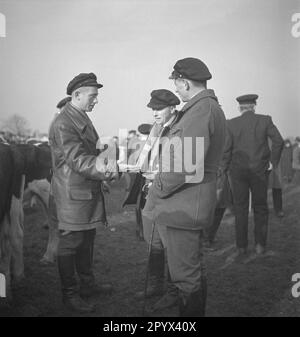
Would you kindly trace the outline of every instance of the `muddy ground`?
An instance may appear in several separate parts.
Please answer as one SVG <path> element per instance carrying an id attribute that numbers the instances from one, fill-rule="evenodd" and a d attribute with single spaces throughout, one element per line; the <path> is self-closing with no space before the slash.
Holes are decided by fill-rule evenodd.
<path id="1" fill-rule="evenodd" d="M 217 251 L 207 252 L 206 257 L 208 280 L 207 316 L 300 316 L 300 298 L 293 298 L 291 294 L 292 283 L 292 275 L 300 272 L 300 188 L 289 184 L 284 191 L 284 208 L 286 216 L 282 219 L 278 219 L 270 206 L 270 214 L 268 244 L 268 253 L 263 257 L 252 260 L 250 251 L 249 258 L 243 261 L 230 263 L 227 258 L 234 252 L 234 224 L 232 215 L 226 215 L 217 236 Z M 147 256 L 147 248 L 145 242 L 137 240 L 135 233 L 135 219 L 133 209 L 122 209 L 121 205 L 124 195 L 124 184 L 121 179 L 112 189 L 107 198 L 107 204 L 110 227 L 99 229 L 95 244 L 95 272 L 97 280 L 113 282 L 114 291 L 111 296 L 101 296 L 90 300 L 98 306 L 96 312 L 88 316 L 109 317 L 134 317 L 141 316 L 143 302 L 135 299 L 134 292 L 143 289 Z M 26 279 L 14 292 L 13 301 L 9 307 L 2 307 L 0 316 L 87 316 L 75 314 L 63 308 L 61 301 L 60 287 L 56 265 L 41 265 L 40 260 L 47 244 L 47 230 L 45 226 L 45 216 L 40 208 L 25 211 L 25 234 L 24 251 Z M 152 316 L 177 316 L 177 309 L 173 308 L 164 312 L 160 312 Z M 250 247 L 253 251 L 253 218 L 249 226 Z M 147 303 L 152 304 L 157 298 Z"/>

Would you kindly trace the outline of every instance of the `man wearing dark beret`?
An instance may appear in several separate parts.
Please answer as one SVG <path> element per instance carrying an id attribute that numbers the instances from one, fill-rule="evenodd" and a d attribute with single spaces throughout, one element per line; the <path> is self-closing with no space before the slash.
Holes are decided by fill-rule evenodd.
<path id="1" fill-rule="evenodd" d="M 178 113 L 170 126 L 161 134 L 161 138 L 177 145 L 169 148 L 162 145 L 163 149 L 160 153 L 161 166 L 149 190 L 147 202 L 152 203 L 152 210 L 155 223 L 165 227 L 168 265 L 172 281 L 178 290 L 179 296 L 179 311 L 181 317 L 192 316 L 205 316 L 206 290 L 206 278 L 203 260 L 203 231 L 212 222 L 216 201 L 216 178 L 225 140 L 225 116 L 212 89 L 207 89 L 207 81 L 212 77 L 206 65 L 201 60 L 194 58 L 186 58 L 176 62 L 170 78 L 174 80 L 176 90 L 182 101 L 186 103 Z M 164 167 L 164 158 L 165 154 L 172 164 L 177 158 L 182 159 L 181 170 L 172 168 L 167 171 Z M 204 140 L 203 148 L 195 146 L 200 140 Z M 192 168 L 185 164 L 191 162 L 197 163 Z"/>
<path id="2" fill-rule="evenodd" d="M 111 284 L 96 285 L 93 270 L 93 250 L 96 228 L 100 225 L 106 224 L 106 217 L 103 192 L 102 191 L 102 182 L 111 178 L 113 170 L 117 169 L 109 164 L 105 164 L 99 161 L 97 156 L 98 152 L 96 145 L 99 137 L 87 113 L 92 111 L 97 102 L 98 90 L 102 85 L 97 82 L 96 74 L 91 73 L 82 73 L 71 80 L 67 87 L 67 94 L 71 96 L 71 101 L 67 102 L 61 113 L 55 118 L 50 127 L 49 138 L 52 154 L 53 172 L 52 185 L 53 193 L 57 209 L 59 235 L 58 254 L 57 259 L 64 303 L 68 308 L 80 312 L 90 312 L 94 310 L 94 306 L 86 302 L 84 299 L 96 293 L 111 291 Z M 75 272 L 79 276 L 80 286 L 78 290 Z"/>
<path id="3" fill-rule="evenodd" d="M 256 254 L 262 254 L 265 252 L 267 240 L 268 216 L 267 192 L 268 186 L 268 177 L 270 162 L 275 170 L 278 166 L 283 146 L 283 140 L 276 126 L 274 125 L 270 116 L 255 114 L 256 102 L 259 96 L 255 94 L 247 94 L 236 98 L 239 104 L 240 116 L 232 119 L 227 122 L 227 134 L 222 166 L 225 171 L 229 171 L 231 182 L 235 214 L 236 230 L 236 242 L 237 250 L 230 258 L 243 258 L 247 252 L 248 240 L 249 191 L 251 191 L 254 214 L 254 220 L 255 230 L 254 230 Z M 269 148 L 268 139 L 271 139 L 272 143 L 271 154 Z"/>
<path id="4" fill-rule="evenodd" d="M 142 175 L 138 174 L 135 179 L 141 181 L 140 185 L 141 187 L 140 192 L 139 213 L 143 208 L 140 226 L 143 228 L 143 237 L 149 245 L 151 240 L 152 226 L 154 227 L 151 251 L 149 263 L 149 280 L 147 288 L 147 297 L 151 297 L 163 294 L 164 290 L 165 260 L 165 255 L 164 250 L 166 246 L 163 233 L 164 227 L 161 228 L 158 223 L 154 223 L 151 214 L 148 210 L 151 205 L 146 200 L 147 190 L 154 178 L 155 173 L 158 168 L 158 155 L 159 137 L 163 130 L 171 125 L 176 115 L 176 105 L 180 105 L 180 101 L 176 95 L 170 91 L 165 89 L 159 89 L 151 91 L 151 98 L 147 106 L 152 109 L 155 122 L 150 130 L 149 135 L 143 148 L 139 155 L 137 164 L 141 169 Z M 154 311 L 166 308 L 175 304 L 178 298 L 176 288 L 169 283 L 166 295 L 157 301 L 152 308 L 148 308 L 148 310 Z M 136 294 L 136 298 L 143 298 L 145 292 L 141 291 Z"/>

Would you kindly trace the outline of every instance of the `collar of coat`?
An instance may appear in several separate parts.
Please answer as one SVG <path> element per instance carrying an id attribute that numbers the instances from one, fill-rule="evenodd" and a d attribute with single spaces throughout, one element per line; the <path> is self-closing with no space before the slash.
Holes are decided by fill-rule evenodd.
<path id="1" fill-rule="evenodd" d="M 199 101 L 206 98 L 211 98 L 217 101 L 218 103 L 218 100 L 216 96 L 215 95 L 214 90 L 210 89 L 205 89 L 197 94 L 189 101 L 184 105 L 181 111 L 184 112 L 191 108 L 194 105 Z"/>
<path id="2" fill-rule="evenodd" d="M 80 133 L 93 141 L 97 141 L 98 137 L 97 133 L 91 121 L 86 113 L 81 111 L 70 103 L 71 102 L 68 102 L 65 107 L 63 111 L 78 129 L 79 129 Z"/>

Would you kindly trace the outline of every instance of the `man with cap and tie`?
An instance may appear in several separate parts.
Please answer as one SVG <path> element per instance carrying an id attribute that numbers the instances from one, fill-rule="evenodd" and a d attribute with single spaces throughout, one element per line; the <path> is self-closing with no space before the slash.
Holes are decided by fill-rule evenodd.
<path id="1" fill-rule="evenodd" d="M 159 172 L 155 175 L 153 183 L 149 189 L 147 203 L 151 203 L 154 221 L 165 228 L 165 238 L 167 250 L 167 259 L 172 283 L 177 287 L 179 298 L 179 312 L 182 317 L 191 316 L 196 317 L 205 315 L 206 294 L 206 278 L 203 260 L 203 230 L 212 222 L 216 201 L 216 182 L 218 166 L 222 156 L 225 139 L 225 116 L 212 89 L 207 89 L 206 82 L 212 77 L 207 67 L 201 60 L 194 58 L 185 58 L 176 62 L 174 69 L 170 78 L 174 80 L 176 90 L 182 101 L 186 103 L 176 116 L 172 124 L 161 133 L 162 145 L 162 150 L 159 158 L 162 162 Z M 169 152 L 169 157 L 174 166 L 180 162 L 180 157 L 184 165 L 178 166 L 176 170 L 171 166 L 168 171 L 164 162 L 164 155 L 169 150 L 165 145 L 168 141 L 176 145 Z M 195 145 L 199 139 L 204 141 L 202 154 L 200 149 Z M 197 162 L 197 166 L 187 168 L 185 164 L 192 161 Z M 193 145 L 187 147 L 185 143 Z"/>
<path id="2" fill-rule="evenodd" d="M 283 145 L 283 140 L 276 126 L 274 125 L 270 116 L 257 114 L 255 113 L 256 103 L 258 95 L 254 94 L 249 94 L 237 97 L 241 116 L 232 119 L 227 122 L 227 134 L 222 166 L 225 171 L 229 170 L 233 195 L 236 229 L 236 243 L 237 249 L 232 258 L 242 258 L 247 253 L 248 237 L 249 190 L 252 196 L 252 205 L 254 212 L 254 226 L 255 246 L 256 254 L 263 254 L 266 248 L 267 238 L 268 216 L 267 191 L 268 187 L 268 172 L 270 164 L 276 169 L 279 162 Z M 272 150 L 269 149 L 268 138 L 272 140 Z"/>
<path id="3" fill-rule="evenodd" d="M 49 138 L 51 149 L 53 170 L 52 185 L 53 193 L 57 209 L 59 235 L 58 254 L 57 259 L 64 303 L 68 308 L 80 312 L 91 312 L 95 307 L 84 300 L 94 294 L 102 292 L 110 292 L 112 288 L 110 284 L 96 285 L 93 270 L 93 251 L 96 228 L 100 225 L 106 224 L 104 198 L 102 190 L 102 181 L 110 179 L 115 168 L 111 161 L 107 164 L 97 159 L 98 152 L 96 145 L 99 137 L 87 113 L 92 111 L 97 102 L 98 90 L 102 85 L 97 82 L 96 74 L 90 73 L 81 73 L 70 81 L 67 87 L 67 94 L 71 96 L 71 101 L 66 103 L 61 113 L 55 118 L 50 127 Z M 77 287 L 76 272 L 80 282 L 80 288 Z"/>
<path id="4" fill-rule="evenodd" d="M 148 137 L 137 161 L 137 166 L 141 168 L 141 173 L 143 177 L 143 186 L 142 197 L 144 201 L 142 205 L 142 213 L 143 235 L 146 242 L 150 244 L 153 229 L 152 244 L 149 259 L 149 280 L 146 292 L 146 297 L 153 297 L 159 295 L 163 295 L 164 291 L 165 259 L 166 240 L 165 239 L 165 227 L 153 221 L 151 200 L 147 201 L 147 190 L 152 183 L 155 175 L 158 169 L 158 161 L 160 136 L 173 122 L 177 113 L 176 106 L 180 104 L 180 100 L 175 94 L 168 90 L 164 89 L 159 89 L 151 91 L 151 98 L 147 106 L 152 109 L 155 122 L 153 124 Z M 166 293 L 148 310 L 154 311 L 163 309 L 171 306 L 176 303 L 178 298 L 177 293 L 177 289 L 169 283 Z M 136 298 L 143 298 L 145 292 L 141 291 L 136 294 Z M 170 282 L 170 276 L 168 278 Z"/>

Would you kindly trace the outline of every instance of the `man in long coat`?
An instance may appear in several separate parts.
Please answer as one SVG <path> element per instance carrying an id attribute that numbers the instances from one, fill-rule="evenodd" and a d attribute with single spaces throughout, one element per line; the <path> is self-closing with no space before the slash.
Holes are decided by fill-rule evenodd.
<path id="1" fill-rule="evenodd" d="M 49 138 L 52 154 L 53 175 L 52 180 L 52 189 L 57 209 L 59 235 L 58 254 L 57 259 L 64 303 L 68 308 L 80 312 L 90 312 L 94 310 L 93 306 L 83 299 L 98 292 L 107 292 L 111 290 L 111 284 L 96 285 L 93 270 L 93 252 L 94 240 L 97 227 L 106 223 L 104 200 L 102 189 L 102 181 L 112 177 L 111 172 L 116 170 L 111 161 L 107 164 L 99 160 L 97 147 L 98 135 L 86 112 L 91 112 L 97 102 L 98 90 L 102 85 L 97 82 L 96 74 L 91 73 L 81 73 L 69 82 L 67 89 L 67 94 L 72 96 L 71 102 L 67 102 L 61 113 L 53 120 L 49 133 Z M 79 292 L 75 275 L 76 271 L 80 281 L 80 290 Z"/>
<path id="2" fill-rule="evenodd" d="M 170 127 L 166 129 L 162 135 L 161 167 L 150 188 L 147 202 L 152 206 L 155 222 L 161 226 L 165 226 L 165 238 L 167 249 L 167 260 L 172 281 L 179 291 L 179 304 L 180 316 L 204 316 L 206 299 L 206 278 L 202 255 L 203 231 L 212 221 L 216 202 L 216 176 L 223 150 L 225 139 L 225 117 L 213 90 L 206 89 L 206 81 L 210 79 L 211 75 L 207 67 L 201 60 L 194 58 L 186 58 L 176 62 L 170 78 L 174 80 L 176 90 L 182 101 L 186 103 Z M 197 163 L 193 166 L 189 163 Z"/>

